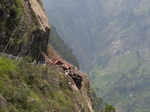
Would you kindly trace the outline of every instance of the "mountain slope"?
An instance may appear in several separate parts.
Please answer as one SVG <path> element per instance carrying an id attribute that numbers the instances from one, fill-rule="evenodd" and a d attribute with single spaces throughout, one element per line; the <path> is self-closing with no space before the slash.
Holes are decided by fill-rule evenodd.
<path id="1" fill-rule="evenodd" d="M 150 7 L 150 1 L 148 0 L 96 0 L 76 0 L 72 1 L 62 0 L 61 2 L 57 0 L 46 0 L 44 2 L 49 18 L 53 22 L 54 26 L 58 27 L 58 33 L 61 34 L 64 41 L 68 43 L 72 48 L 79 61 L 80 61 L 81 69 L 89 73 L 90 75 L 90 80 L 92 81 L 92 85 L 96 90 L 98 95 L 103 97 L 107 101 L 117 106 L 119 112 L 149 112 L 149 100 L 150 102 L 149 94 L 150 90 L 148 86 L 150 82 L 149 79 L 149 64 L 150 56 L 149 52 L 150 48 L 150 40 L 149 36 L 150 26 L 150 13 L 149 15 Z"/>
<path id="2" fill-rule="evenodd" d="M 26 60 L 23 58 L 18 61 L 14 59 L 12 60 L 8 58 L 7 59 L 7 55 L 1 55 L 0 58 L 0 108 L 0 112 L 12 112 L 10 111 L 17 112 L 40 112 L 47 111 L 54 112 L 52 111 L 59 112 L 81 112 L 79 111 L 86 112 L 93 112 L 89 108 L 91 104 L 89 97 L 87 96 L 88 90 L 87 85 L 88 81 L 85 77 L 84 80 L 85 84 L 85 88 L 83 87 L 81 91 L 77 90 L 73 90 L 69 82 L 73 83 L 73 82 L 70 78 L 65 76 L 64 74 L 59 71 L 57 67 L 49 67 L 42 65 L 35 65 L 31 64 Z"/>
<path id="3" fill-rule="evenodd" d="M 71 65 L 62 59 L 58 60 L 60 59 L 54 60 L 60 63 L 52 63 L 53 61 L 48 53 L 55 50 L 48 48 L 48 41 L 49 37 L 50 27 L 48 23 L 48 19 L 43 8 L 40 0 L 6 0 L 4 1 L 0 1 L 0 38 L 1 38 L 0 45 L 0 112 L 47 112 L 67 112 L 93 112 L 93 109 L 89 91 L 90 87 L 88 77 L 82 73 L 77 70 L 75 71 Z M 65 70 L 66 70 L 68 66 L 72 67 L 69 69 L 69 73 L 67 75 Z M 49 61 L 49 63 L 46 62 Z"/>
<path id="4" fill-rule="evenodd" d="M 49 47 L 48 43 L 49 39 L 50 27 L 48 23 L 48 19 L 42 6 L 42 2 L 39 0 L 7 0 L 3 1 L 0 1 L 0 39 L 1 37 L 0 46 L 0 112 L 64 112 L 92 112 L 95 110 L 93 108 L 96 101 L 92 95 L 88 78 L 85 74 L 80 72 L 77 68 L 72 65 L 59 56 L 53 48 Z M 105 109 L 101 108 L 97 108 L 96 111 L 105 112 L 115 112 L 115 108 L 110 105 L 106 105 Z M 60 44 L 66 48 L 68 48 L 59 38 L 57 43 Z M 71 56 L 72 59 L 72 52 L 70 52 Z M 69 51 L 71 49 L 64 49 Z M 62 56 L 66 56 L 66 54 Z"/>

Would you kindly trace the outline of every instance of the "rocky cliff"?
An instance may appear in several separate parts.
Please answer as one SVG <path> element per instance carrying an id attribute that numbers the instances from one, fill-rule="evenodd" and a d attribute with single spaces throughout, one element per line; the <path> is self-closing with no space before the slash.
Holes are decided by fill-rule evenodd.
<path id="1" fill-rule="evenodd" d="M 48 40 L 50 29 L 50 27 L 48 23 L 48 19 L 39 1 L 35 0 L 7 0 L 3 1 L 0 1 L 0 39 L 1 37 L 0 46 L 0 52 L 4 52 L 15 55 L 24 56 L 30 56 L 37 60 L 40 60 L 41 56 L 40 55 L 40 51 L 42 51 L 46 52 Z"/>
<path id="2" fill-rule="evenodd" d="M 90 87 L 88 77 L 73 67 L 68 63 L 62 59 L 56 60 L 55 59 L 55 63 L 50 62 L 52 61 L 47 54 L 48 41 L 50 30 L 47 17 L 44 11 L 40 0 L 5 0 L 0 2 L 0 50 L 0 108 L 0 112 L 93 112 L 92 104 L 90 96 Z M 44 64 L 37 64 L 33 62 L 33 60 L 40 61 L 45 61 Z M 72 68 L 68 68 L 69 65 Z M 51 50 L 49 47 L 49 52 Z"/>

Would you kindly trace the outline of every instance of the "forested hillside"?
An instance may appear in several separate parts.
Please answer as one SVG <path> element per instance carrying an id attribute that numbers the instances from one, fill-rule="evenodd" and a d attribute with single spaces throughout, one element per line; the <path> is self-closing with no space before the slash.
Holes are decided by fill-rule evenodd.
<path id="1" fill-rule="evenodd" d="M 44 5 L 50 19 L 54 26 L 59 26 L 57 30 L 66 43 L 68 43 L 79 60 L 81 69 L 89 73 L 90 73 L 90 78 L 92 82 L 92 86 L 96 89 L 98 95 L 103 97 L 107 101 L 113 104 L 118 108 L 118 112 L 149 112 L 150 108 L 150 94 L 150 90 L 149 86 L 150 82 L 150 72 L 149 68 L 150 64 L 150 37 L 150 1 L 148 0 L 83 0 L 60 0 L 45 0 Z"/>

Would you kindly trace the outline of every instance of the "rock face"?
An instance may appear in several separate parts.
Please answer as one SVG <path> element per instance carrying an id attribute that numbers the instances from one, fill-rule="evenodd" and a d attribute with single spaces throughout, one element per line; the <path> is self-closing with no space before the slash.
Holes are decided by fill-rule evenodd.
<path id="1" fill-rule="evenodd" d="M 53 65 L 47 65 L 43 64 L 35 65 L 35 63 L 28 62 L 23 56 L 32 57 L 33 60 L 42 61 L 45 59 L 42 55 L 43 52 L 46 56 L 47 54 L 48 40 L 50 31 L 50 27 L 48 23 L 48 19 L 44 11 L 40 0 L 5 0 L 0 2 L 0 63 L 0 112 L 34 112 L 93 112 L 92 104 L 90 96 L 90 90 L 89 81 L 86 75 L 78 72 L 78 75 L 67 75 L 63 72 L 59 66 Z M 21 57 L 23 58 L 18 58 L 18 56 Z"/>
<path id="2" fill-rule="evenodd" d="M 35 59 L 37 60 L 41 60 L 40 50 L 41 51 L 46 52 L 48 40 L 50 29 L 50 27 L 48 23 L 48 19 L 39 1 L 35 0 L 6 0 L 0 2 L 0 27 L 0 40 L 1 38 L 0 45 L 0 52 L 3 52 L 15 55 L 24 56 L 31 56 Z"/>

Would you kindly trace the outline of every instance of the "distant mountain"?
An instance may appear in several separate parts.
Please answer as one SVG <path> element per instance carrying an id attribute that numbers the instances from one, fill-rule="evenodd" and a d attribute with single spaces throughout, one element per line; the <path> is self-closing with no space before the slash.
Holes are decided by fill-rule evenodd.
<path id="1" fill-rule="evenodd" d="M 89 59 L 95 60 L 96 54 L 102 50 L 105 50 L 105 46 L 106 46 L 112 42 L 113 40 L 126 36 L 125 33 L 128 33 L 128 37 L 136 36 L 138 35 L 136 38 L 140 38 L 138 33 L 142 28 L 145 32 L 144 28 L 148 27 L 149 23 L 148 18 L 147 16 L 149 7 L 150 7 L 147 2 L 150 2 L 147 0 L 140 1 L 138 0 L 113 0 L 109 1 L 103 0 L 69 0 L 71 1 L 65 0 L 60 1 L 56 0 L 45 0 L 44 3 L 45 8 L 47 13 L 48 13 L 49 19 L 53 25 L 57 27 L 57 30 L 59 34 L 61 34 L 62 38 L 73 48 L 75 53 L 78 57 L 81 63 L 81 68 L 85 69 L 89 69 L 89 63 L 91 64 L 91 61 L 89 62 Z M 143 18 L 143 14 L 145 15 Z M 143 32 L 141 31 L 141 33 L 145 33 Z M 134 41 L 134 39 L 131 40 Z M 145 6 L 146 3 L 146 8 Z M 124 32 L 121 31 L 123 30 Z"/>
<path id="2" fill-rule="evenodd" d="M 149 88 L 150 80 L 150 72 L 149 68 L 150 64 L 150 6 L 150 0 L 68 0 L 60 0 L 62 1 L 54 0 L 45 0 L 44 5 L 50 19 L 54 26 L 56 26 L 59 34 L 61 34 L 65 42 L 69 44 L 75 54 L 80 62 L 81 69 L 89 73 L 90 73 L 90 78 L 92 82 L 92 86 L 96 89 L 98 95 L 103 96 L 105 100 L 113 104 L 118 108 L 118 112 L 149 112 L 150 108 L 150 86 Z"/>

